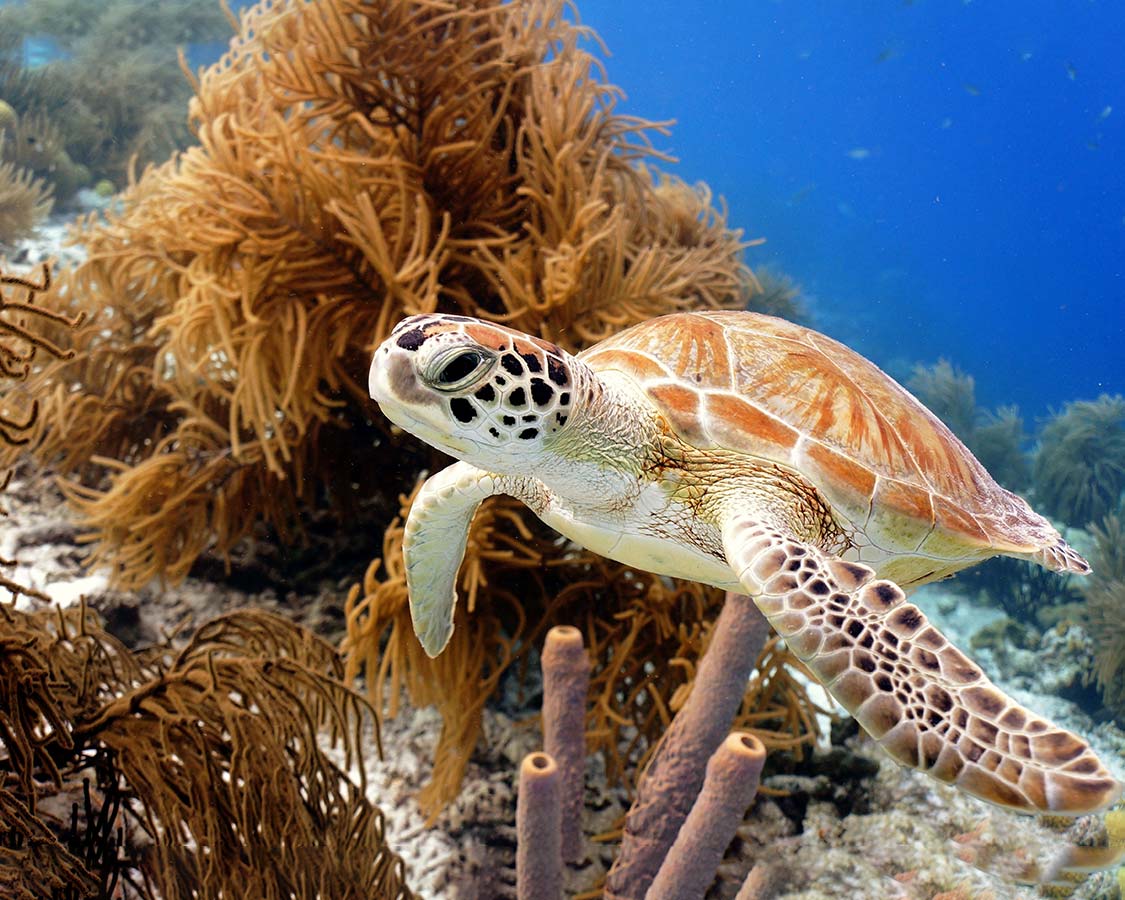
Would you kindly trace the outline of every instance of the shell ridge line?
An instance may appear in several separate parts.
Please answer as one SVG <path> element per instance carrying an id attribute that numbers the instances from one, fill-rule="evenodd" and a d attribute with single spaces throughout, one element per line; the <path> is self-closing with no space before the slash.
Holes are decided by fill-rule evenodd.
<path id="1" fill-rule="evenodd" d="M 933 485 L 921 467 L 909 445 L 898 430 L 882 412 L 865 390 L 846 372 L 831 357 L 815 340 L 816 335 L 809 331 L 807 345 L 816 351 L 832 368 L 845 381 L 861 396 L 871 410 L 876 420 L 892 434 L 913 466 L 915 471 L 925 486 L 929 493 L 944 497 Z M 909 396 L 909 392 L 904 392 Z"/>

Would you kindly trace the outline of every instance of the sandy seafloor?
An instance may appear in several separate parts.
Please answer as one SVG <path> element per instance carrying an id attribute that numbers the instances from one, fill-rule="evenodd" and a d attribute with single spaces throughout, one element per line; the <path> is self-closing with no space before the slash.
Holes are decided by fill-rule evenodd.
<path id="1" fill-rule="evenodd" d="M 967 865 L 958 856 L 974 848 L 991 857 L 990 870 L 999 870 L 1021 855 L 1048 862 L 1066 839 L 1037 821 L 996 810 L 894 762 L 861 733 L 852 733 L 841 748 L 819 750 L 812 775 L 766 777 L 764 785 L 790 798 L 759 797 L 729 850 L 710 898 L 733 898 L 752 863 L 766 864 L 772 876 L 769 896 L 775 900 L 934 898 L 945 900 L 1032 898 L 1040 893 Z M 521 756 L 537 747 L 537 685 L 509 685 L 484 714 L 484 737 L 474 755 L 460 796 L 435 824 L 427 824 L 413 797 L 429 776 L 441 720 L 432 709 L 410 709 L 383 723 L 384 760 L 371 753 L 367 762 L 371 799 L 384 811 L 390 843 L 406 862 L 411 887 L 422 897 L 461 900 L 514 897 L 515 776 Z M 150 640 L 186 616 L 197 625 L 235 607 L 254 605 L 280 611 L 316 628 L 339 613 L 350 579 L 323 585 L 315 594 L 280 596 L 275 588 L 253 593 L 194 577 L 173 588 L 127 593 L 109 590 L 105 576 L 81 568 L 82 551 L 66 505 L 45 475 L 20 471 L 0 500 L 8 515 L 0 520 L 0 557 L 19 561 L 8 577 L 46 592 L 57 605 L 75 604 L 81 596 L 135 640 Z M 1073 627 L 1044 634 L 1039 649 L 1007 652 L 1001 670 L 993 653 L 970 653 L 1006 691 L 1033 710 L 1089 739 L 1103 760 L 1125 780 L 1125 732 L 1110 723 L 1095 723 L 1077 706 L 1049 692 L 1080 654 L 1089 652 L 1089 638 Z M 945 586 L 930 586 L 913 597 L 955 644 L 967 650 L 971 634 L 1003 613 L 967 600 Z M 586 832 L 591 836 L 611 831 L 627 803 L 622 790 L 607 788 L 598 758 L 588 765 Z M 4 270 L 28 270 L 48 255 L 77 257 L 77 251 L 61 251 L 62 224 L 51 224 L 10 253 Z M 612 844 L 589 841 L 586 865 L 568 874 L 570 887 L 587 887 L 611 860 Z M 1119 898 L 1115 874 L 1102 873 L 1087 880 L 1072 896 L 1081 900 Z M 839 773 L 865 763 L 875 774 L 858 783 Z M 784 811 L 807 802 L 800 834 Z"/>

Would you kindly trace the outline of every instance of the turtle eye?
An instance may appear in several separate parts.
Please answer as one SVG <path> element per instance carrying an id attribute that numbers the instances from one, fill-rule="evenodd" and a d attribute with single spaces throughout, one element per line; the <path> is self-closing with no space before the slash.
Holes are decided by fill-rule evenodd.
<path id="1" fill-rule="evenodd" d="M 462 349 L 449 354 L 442 355 L 432 363 L 428 379 L 436 390 L 452 392 L 459 390 L 475 382 L 494 362 L 493 358 L 475 349 Z"/>

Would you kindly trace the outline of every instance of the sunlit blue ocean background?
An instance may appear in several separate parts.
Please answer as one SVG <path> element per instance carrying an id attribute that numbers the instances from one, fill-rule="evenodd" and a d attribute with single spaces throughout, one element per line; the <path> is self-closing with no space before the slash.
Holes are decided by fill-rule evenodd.
<path id="1" fill-rule="evenodd" d="M 985 406 L 1018 403 L 1028 425 L 1069 400 L 1125 390 L 1125 3 L 1039 0 L 872 0 L 863 4 L 807 0 L 722 0 L 687 5 L 664 0 L 581 0 L 579 14 L 606 41 L 608 78 L 628 93 L 622 110 L 648 118 L 677 120 L 671 135 L 657 144 L 680 159 L 672 170 L 688 181 L 703 180 L 727 201 L 730 222 L 766 244 L 747 253 L 751 265 L 768 264 L 796 279 L 815 300 L 814 325 L 855 347 L 900 378 L 913 364 L 946 358 L 976 377 L 978 402 Z"/>
<path id="2" fill-rule="evenodd" d="M 607 78 L 626 92 L 622 112 L 676 123 L 655 145 L 679 159 L 670 169 L 688 182 L 704 181 L 727 203 L 730 223 L 764 244 L 748 251 L 748 261 L 795 278 L 811 301 L 814 325 L 856 348 L 904 381 L 914 365 L 945 358 L 975 377 L 979 405 L 1018 404 L 1028 426 L 1069 401 L 1125 392 L 1125 5 L 1111 0 L 874 0 L 860 4 L 813 0 L 711 0 L 691 5 L 664 0 L 580 0 L 577 15 L 600 35 L 608 49 Z M 221 45 L 187 48 L 192 67 L 211 63 L 226 49 Z"/>

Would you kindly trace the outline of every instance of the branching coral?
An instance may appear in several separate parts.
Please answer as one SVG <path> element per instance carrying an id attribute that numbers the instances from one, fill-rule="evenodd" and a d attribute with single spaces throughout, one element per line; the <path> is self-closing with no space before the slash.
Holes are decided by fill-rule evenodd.
<path id="1" fill-rule="evenodd" d="M 191 139 L 184 114 L 191 87 L 177 64 L 176 47 L 195 42 L 225 41 L 229 34 L 229 24 L 219 4 L 180 0 L 155 4 L 137 0 L 78 2 L 74 0 L 40 0 L 29 4 L 7 5 L 0 9 L 0 31 L 14 50 L 26 36 L 49 36 L 61 53 L 32 73 L 19 66 L 16 53 L 8 51 L 6 65 L 0 64 L 0 96 L 22 114 L 46 115 L 59 135 L 59 152 L 53 155 L 55 177 L 70 183 L 57 185 L 56 196 L 63 202 L 73 189 L 90 180 L 91 174 L 124 185 L 131 159 L 136 157 L 141 165 L 161 160 Z"/>
<path id="2" fill-rule="evenodd" d="M 73 330 L 82 324 L 82 315 L 71 320 L 36 303 L 38 295 L 50 288 L 50 270 L 44 265 L 40 281 L 0 272 L 0 376 L 18 382 L 27 378 L 32 365 L 41 354 L 60 361 L 70 358 L 72 351 L 64 349 L 43 333 L 52 329 Z M 10 387 L 0 398 L 0 443 L 15 447 L 26 443 L 38 418 L 39 406 L 34 398 L 23 405 L 14 399 Z M 7 589 L 15 599 L 21 594 L 41 596 L 38 592 L 0 575 L 0 587 Z M 7 486 L 10 470 L 0 482 L 0 490 Z M 0 566 L 11 566 L 13 561 L 0 559 Z"/>
<path id="3" fill-rule="evenodd" d="M 325 0 L 314 3 L 266 3 L 243 14 L 242 33 L 222 63 L 201 74 L 191 112 L 201 145 L 141 179 L 107 223 L 90 221 L 79 234 L 89 261 L 61 278 L 56 303 L 92 313 L 73 362 L 43 370 L 36 383 L 45 411 L 33 441 L 35 454 L 87 479 L 70 490 L 96 534 L 95 561 L 112 565 L 124 585 L 183 575 L 202 549 L 229 550 L 257 520 L 287 532 L 302 508 L 326 500 L 339 510 L 349 495 L 403 489 L 433 458 L 421 451 L 412 460 L 373 424 L 363 385 L 369 350 L 404 313 L 438 309 L 486 315 L 574 347 L 661 311 L 741 303 L 747 280 L 738 235 L 727 229 L 701 193 L 632 165 L 647 154 L 646 124 L 614 113 L 615 90 L 601 82 L 596 61 L 580 45 L 586 32 L 564 19 L 562 2 L 446 4 Z M 107 486 L 86 466 L 95 457 L 120 461 Z"/>
<path id="4" fill-rule="evenodd" d="M 39 111 L 20 114 L 11 125 L 0 130 L 6 139 L 0 144 L 0 161 L 8 162 L 33 175 L 52 191 L 56 204 L 65 203 L 75 191 L 90 180 L 90 172 L 85 166 L 74 162 L 65 149 L 61 133 L 53 121 Z"/>
<path id="5" fill-rule="evenodd" d="M 1117 508 L 1125 483 L 1125 397 L 1102 395 L 1097 401 L 1077 401 L 1070 404 L 1043 427 L 1034 465 L 1035 498 L 1048 514 L 1080 527 L 1100 519 Z"/>
<path id="6" fill-rule="evenodd" d="M 30 171 L 16 167 L 12 162 L 3 162 L 0 155 L 0 244 L 6 243 L 10 244 L 32 232 L 49 214 L 53 204 L 51 190 Z M 0 139 L 0 153 L 5 143 Z"/>
<path id="7" fill-rule="evenodd" d="M 26 614 L 0 605 L 5 645 L 0 655 L 0 737 L 5 753 L 3 768 L 14 784 L 0 795 L 0 876 L 19 871 L 7 884 L 18 898 L 40 897 L 42 885 L 74 885 L 85 896 L 109 896 L 108 879 L 119 877 L 128 897 L 250 896 L 273 898 L 297 896 L 408 898 L 401 862 L 385 845 L 381 814 L 365 799 L 363 784 L 354 784 L 320 748 L 322 732 L 343 749 L 348 765 L 360 755 L 369 709 L 340 680 L 341 664 L 333 649 L 297 626 L 265 613 L 235 613 L 206 625 L 179 652 L 161 646 L 136 657 L 107 634 L 84 607 Z M 80 860 L 35 819 L 38 783 L 50 781 L 61 789 L 87 766 L 92 756 L 100 761 L 99 805 L 121 811 L 84 824 L 97 845 Z M 99 874 L 86 868 L 95 857 L 106 865 Z"/>

